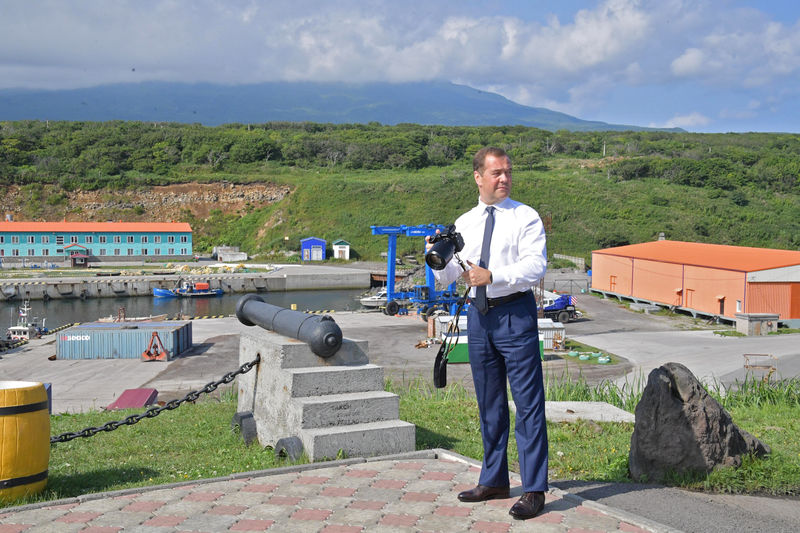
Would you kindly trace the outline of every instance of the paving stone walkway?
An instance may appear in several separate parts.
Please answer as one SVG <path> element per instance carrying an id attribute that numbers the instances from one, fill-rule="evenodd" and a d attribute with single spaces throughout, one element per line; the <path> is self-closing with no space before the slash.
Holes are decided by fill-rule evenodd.
<path id="1" fill-rule="evenodd" d="M 475 486 L 481 465 L 472 460 L 440 449 L 402 455 L 321 463 L 256 472 L 197 482 L 133 489 L 0 510 L 0 533 L 21 532 L 80 532 L 91 533 L 146 532 L 153 533 L 186 532 L 261 531 L 294 533 L 427 532 L 473 532 L 496 533 L 532 531 L 541 532 L 630 532 L 669 531 L 666 526 L 553 489 L 547 494 L 544 512 L 532 520 L 516 521 L 507 513 L 521 493 L 519 478 L 512 479 L 511 498 L 472 504 L 459 502 L 456 493 Z"/>

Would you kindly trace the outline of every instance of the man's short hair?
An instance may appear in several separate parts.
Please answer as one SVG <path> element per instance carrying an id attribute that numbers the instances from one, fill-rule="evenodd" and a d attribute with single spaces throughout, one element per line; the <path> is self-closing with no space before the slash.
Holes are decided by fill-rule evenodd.
<path id="1" fill-rule="evenodd" d="M 498 158 L 503 157 L 510 159 L 506 151 L 501 148 L 495 147 L 484 147 L 476 153 L 473 159 L 473 170 L 482 175 L 483 174 L 486 156 L 490 155 Z"/>

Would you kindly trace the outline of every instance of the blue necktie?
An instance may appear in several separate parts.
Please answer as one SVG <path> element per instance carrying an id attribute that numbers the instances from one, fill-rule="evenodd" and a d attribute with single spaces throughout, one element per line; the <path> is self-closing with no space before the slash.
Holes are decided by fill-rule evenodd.
<path id="1" fill-rule="evenodd" d="M 485 225 L 479 265 L 485 269 L 488 265 L 491 240 L 494 224 L 494 213 L 495 207 L 489 206 L 486 208 L 487 214 Z M 486 314 L 488 310 L 487 285 L 476 287 L 476 295 L 474 304 L 479 312 Z"/>

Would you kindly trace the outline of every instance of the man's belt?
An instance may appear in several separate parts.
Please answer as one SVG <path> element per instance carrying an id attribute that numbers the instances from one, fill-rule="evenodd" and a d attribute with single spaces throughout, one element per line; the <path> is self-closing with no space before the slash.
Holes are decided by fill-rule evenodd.
<path id="1" fill-rule="evenodd" d="M 488 298 L 488 308 L 493 308 L 501 306 L 519 299 L 529 295 L 531 291 L 524 291 L 510 294 L 505 296 L 494 298 Z"/>

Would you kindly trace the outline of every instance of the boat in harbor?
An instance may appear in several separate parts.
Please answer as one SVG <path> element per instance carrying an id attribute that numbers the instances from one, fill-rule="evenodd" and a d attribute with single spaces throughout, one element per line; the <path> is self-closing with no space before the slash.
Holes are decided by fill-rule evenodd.
<path id="1" fill-rule="evenodd" d="M 377 308 L 386 304 L 387 300 L 387 293 L 386 289 L 382 289 L 378 292 L 373 294 L 363 295 L 359 297 L 359 301 L 362 306 L 369 308 Z"/>
<path id="2" fill-rule="evenodd" d="M 144 316 L 127 316 L 125 307 L 121 307 L 116 315 L 110 315 L 106 317 L 101 317 L 96 321 L 105 323 L 126 322 L 152 322 L 163 321 L 169 318 L 167 314 L 152 315 Z"/>
<path id="3" fill-rule="evenodd" d="M 39 337 L 47 332 L 47 328 L 44 325 L 45 319 L 40 326 L 36 317 L 30 318 L 30 311 L 31 309 L 29 300 L 25 300 L 19 310 L 18 324 L 14 326 L 10 326 L 7 330 L 6 337 L 7 340 L 27 340 Z"/>
<path id="4" fill-rule="evenodd" d="M 153 295 L 156 297 L 163 297 L 167 298 L 178 297 L 212 297 L 221 296 L 225 292 L 221 289 L 211 289 L 209 282 L 198 282 L 182 281 L 173 289 L 153 288 Z"/>

